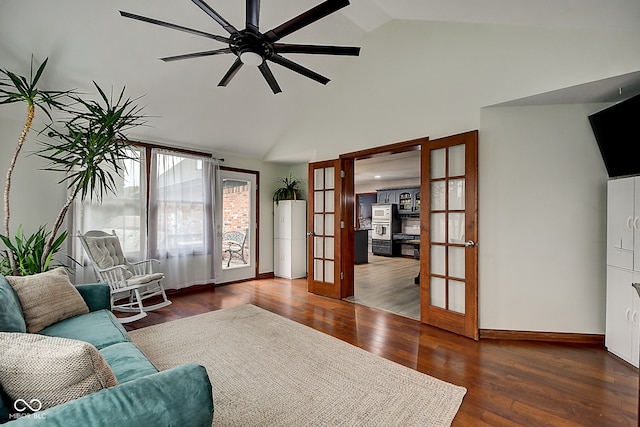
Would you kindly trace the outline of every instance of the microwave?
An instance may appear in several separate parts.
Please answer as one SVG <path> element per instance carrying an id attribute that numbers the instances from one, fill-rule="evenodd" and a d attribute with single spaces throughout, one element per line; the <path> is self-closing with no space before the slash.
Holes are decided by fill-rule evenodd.
<path id="1" fill-rule="evenodd" d="M 392 217 L 392 204 L 372 204 L 372 222 L 387 222 L 391 221 Z"/>

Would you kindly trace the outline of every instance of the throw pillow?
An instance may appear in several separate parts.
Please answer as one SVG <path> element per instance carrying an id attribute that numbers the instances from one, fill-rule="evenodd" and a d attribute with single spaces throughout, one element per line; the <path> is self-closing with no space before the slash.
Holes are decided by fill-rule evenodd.
<path id="1" fill-rule="evenodd" d="M 14 401 L 21 399 L 27 402 L 37 401 L 46 409 L 63 403 L 118 384 L 113 372 L 97 349 L 89 343 L 65 338 L 51 337 L 35 334 L 0 332 L 0 383 L 9 398 Z"/>
<path id="2" fill-rule="evenodd" d="M 27 332 L 34 333 L 39 331 L 50 325 L 70 317 L 90 312 L 88 307 L 80 294 L 70 281 L 64 268 L 60 267 L 50 271 L 28 276 L 6 276 L 7 280 L 18 296 L 27 328 Z"/>
<path id="3" fill-rule="evenodd" d="M 15 292 L 6 280 L 4 276 L 0 275 L 0 331 L 5 332 L 26 332 L 26 325 L 20 303 Z"/>

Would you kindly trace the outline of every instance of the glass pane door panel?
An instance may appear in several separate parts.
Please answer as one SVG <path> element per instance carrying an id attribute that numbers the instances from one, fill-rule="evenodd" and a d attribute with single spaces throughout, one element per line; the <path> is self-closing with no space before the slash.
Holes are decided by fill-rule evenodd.
<path id="1" fill-rule="evenodd" d="M 324 232 L 323 234 L 327 236 L 333 236 L 334 234 L 334 214 L 326 214 L 325 217 Z"/>
<path id="2" fill-rule="evenodd" d="M 314 194 L 314 212 L 321 213 L 319 212 L 324 212 L 324 198 L 323 191 L 315 191 Z"/>
<path id="3" fill-rule="evenodd" d="M 448 230 L 449 234 L 448 243 L 461 244 L 465 242 L 465 213 L 448 213 L 449 221 L 449 225 Z"/>
<path id="4" fill-rule="evenodd" d="M 323 281 L 324 277 L 323 270 L 323 260 L 319 259 L 314 259 L 314 280 L 319 281 Z"/>
<path id="5" fill-rule="evenodd" d="M 334 189 L 335 187 L 335 178 L 334 180 L 335 168 L 333 167 L 329 167 L 324 169 L 324 183 L 325 181 L 324 188 L 327 189 Z"/>
<path id="6" fill-rule="evenodd" d="M 460 281 L 449 280 L 449 309 L 456 312 L 464 314 L 465 312 L 465 283 Z"/>
<path id="7" fill-rule="evenodd" d="M 431 238 L 431 242 L 445 243 L 445 218 L 446 218 L 444 213 L 431 213 L 431 232 L 430 234 Z"/>
<path id="8" fill-rule="evenodd" d="M 325 211 L 329 212 L 333 212 L 335 210 L 334 207 L 334 200 L 335 194 L 333 190 L 331 190 L 325 192 Z"/>
<path id="9" fill-rule="evenodd" d="M 441 245 L 431 245 L 430 252 L 430 261 L 431 271 L 433 274 L 444 275 L 446 274 L 446 247 Z"/>
<path id="10" fill-rule="evenodd" d="M 314 256 L 320 258 L 324 257 L 324 240 L 326 240 L 322 237 L 314 237 Z"/>
<path id="11" fill-rule="evenodd" d="M 431 183 L 430 193 L 431 205 L 431 210 L 445 210 L 446 206 L 445 191 L 445 180 L 441 181 L 435 181 Z"/>
<path id="12" fill-rule="evenodd" d="M 315 169 L 314 172 L 314 190 L 321 190 L 325 188 L 324 181 L 324 169 Z"/>
<path id="13" fill-rule="evenodd" d="M 324 264 L 325 270 L 325 275 L 324 282 L 329 283 L 334 283 L 334 262 L 329 260 L 325 260 Z"/>
<path id="14" fill-rule="evenodd" d="M 465 248 L 463 247 L 450 246 L 448 249 L 449 250 L 448 265 L 448 276 L 463 279 L 465 278 Z"/>
<path id="15" fill-rule="evenodd" d="M 431 160 L 430 163 L 430 179 L 444 178 L 446 175 L 446 148 L 440 148 L 442 149 L 431 150 L 430 155 Z"/>
<path id="16" fill-rule="evenodd" d="M 323 232 L 324 228 L 324 215 L 320 214 L 314 214 L 314 234 L 321 236 L 325 234 Z"/>
<path id="17" fill-rule="evenodd" d="M 465 176 L 465 145 L 462 144 L 449 147 L 449 176 Z"/>
<path id="18" fill-rule="evenodd" d="M 446 280 L 442 278 L 435 277 L 431 277 L 430 282 L 430 299 L 431 305 L 442 308 L 446 308 Z"/>
<path id="19" fill-rule="evenodd" d="M 448 196 L 449 210 L 465 210 L 465 179 L 453 179 L 449 181 Z"/>
<path id="20" fill-rule="evenodd" d="M 325 238 L 325 253 L 324 258 L 333 260 L 335 258 L 334 249 L 334 238 L 330 237 L 326 237 L 328 238 Z"/>

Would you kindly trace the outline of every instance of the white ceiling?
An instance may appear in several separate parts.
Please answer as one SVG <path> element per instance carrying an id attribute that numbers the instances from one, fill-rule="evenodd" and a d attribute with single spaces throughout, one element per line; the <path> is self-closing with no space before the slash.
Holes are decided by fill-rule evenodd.
<path id="1" fill-rule="evenodd" d="M 129 136 L 135 139 L 260 159 L 266 155 L 301 110 L 322 93 L 323 86 L 274 64 L 271 68 L 284 93 L 274 96 L 258 71 L 245 66 L 225 89 L 216 86 L 234 59 L 232 54 L 167 63 L 160 61 L 159 57 L 225 47 L 221 43 L 204 38 L 119 17 L 118 9 L 221 35 L 225 34 L 223 29 L 189 0 L 107 0 L 1 0 L 0 5 L 0 67 L 27 75 L 31 53 L 38 62 L 49 56 L 48 70 L 43 82 L 48 89 L 77 89 L 91 92 L 91 81 L 95 80 L 103 88 L 119 91 L 125 84 L 130 97 L 144 96 L 140 101 L 150 118 L 146 127 L 135 129 Z M 285 38 L 282 42 L 361 46 L 368 33 L 391 20 L 414 20 L 491 23 L 527 26 L 620 29 L 639 25 L 637 0 L 353 0 L 350 6 Z M 272 0 L 262 2 L 260 21 L 261 30 L 265 31 L 319 4 L 321 0 Z M 341 68 L 359 58 L 330 56 L 288 55 L 294 60 L 332 79 L 340 79 Z M 244 27 L 244 1 L 208 0 L 208 4 L 238 28 Z M 22 118 L 23 109 L 11 106 L 1 106 L 0 116 Z"/>

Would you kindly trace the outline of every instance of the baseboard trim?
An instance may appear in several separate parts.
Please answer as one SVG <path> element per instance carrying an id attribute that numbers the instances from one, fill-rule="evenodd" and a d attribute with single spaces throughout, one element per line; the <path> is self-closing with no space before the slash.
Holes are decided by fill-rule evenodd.
<path id="1" fill-rule="evenodd" d="M 604 347 L 604 335 L 600 334 L 561 333 L 555 332 L 540 332 L 524 331 L 502 330 L 480 329 L 480 339 L 514 340 L 540 341 L 599 345 Z"/>
<path id="2" fill-rule="evenodd" d="M 273 272 L 269 272 L 265 273 L 259 273 L 256 278 L 255 280 L 270 279 L 274 278 L 275 277 Z"/>

